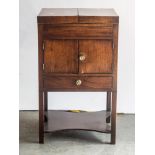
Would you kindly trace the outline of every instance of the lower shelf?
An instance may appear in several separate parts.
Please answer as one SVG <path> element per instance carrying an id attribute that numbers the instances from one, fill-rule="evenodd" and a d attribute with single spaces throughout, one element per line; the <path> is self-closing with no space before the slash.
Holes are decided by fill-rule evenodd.
<path id="1" fill-rule="evenodd" d="M 109 124 L 106 123 L 106 118 L 110 116 L 110 112 L 105 111 L 91 112 L 84 112 L 76 113 L 59 110 L 50 110 L 47 112 L 45 112 L 45 114 L 47 118 L 47 122 L 45 122 L 44 127 L 44 131 L 47 132 L 52 132 L 62 130 L 87 130 L 101 132 L 105 133 L 109 133 L 111 132 L 111 128 Z"/>

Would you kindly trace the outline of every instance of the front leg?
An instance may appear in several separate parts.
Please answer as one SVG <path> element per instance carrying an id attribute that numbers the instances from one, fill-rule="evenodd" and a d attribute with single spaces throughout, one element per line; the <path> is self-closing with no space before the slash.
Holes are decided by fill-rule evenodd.
<path id="1" fill-rule="evenodd" d="M 39 91 L 39 143 L 42 144 L 44 143 L 44 113 L 43 98 L 43 92 L 41 91 Z"/>
<path id="2" fill-rule="evenodd" d="M 111 118 L 112 116 L 111 121 L 111 144 L 115 144 L 116 142 L 116 104 L 117 96 L 117 92 L 115 91 L 116 92 L 112 92 L 112 111 Z"/>
<path id="3" fill-rule="evenodd" d="M 107 92 L 107 102 L 106 100 L 107 104 L 106 102 L 106 108 L 107 112 L 110 112 L 111 110 L 111 92 Z M 109 115 L 106 119 L 106 123 L 110 123 L 110 121 L 111 117 Z"/>

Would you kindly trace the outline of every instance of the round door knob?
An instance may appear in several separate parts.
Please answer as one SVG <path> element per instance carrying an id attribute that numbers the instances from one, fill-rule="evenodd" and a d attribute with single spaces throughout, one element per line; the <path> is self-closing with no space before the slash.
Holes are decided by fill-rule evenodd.
<path id="1" fill-rule="evenodd" d="M 78 86 L 82 84 L 82 81 L 80 80 L 76 80 L 76 85 Z"/>
<path id="2" fill-rule="evenodd" d="M 81 60 L 79 61 L 84 61 L 86 57 L 84 55 L 80 55 L 79 59 Z"/>

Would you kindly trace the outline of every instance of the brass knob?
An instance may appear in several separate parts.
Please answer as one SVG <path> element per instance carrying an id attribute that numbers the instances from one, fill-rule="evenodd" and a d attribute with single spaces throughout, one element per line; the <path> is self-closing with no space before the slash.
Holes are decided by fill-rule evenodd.
<path id="1" fill-rule="evenodd" d="M 76 85 L 78 86 L 82 84 L 82 81 L 80 80 L 76 80 Z"/>
<path id="2" fill-rule="evenodd" d="M 84 55 L 80 55 L 79 59 L 80 61 L 84 61 L 86 57 Z"/>

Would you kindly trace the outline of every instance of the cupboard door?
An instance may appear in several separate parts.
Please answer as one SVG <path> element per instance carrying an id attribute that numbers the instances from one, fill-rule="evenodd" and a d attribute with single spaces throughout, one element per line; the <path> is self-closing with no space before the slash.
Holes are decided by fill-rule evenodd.
<path id="1" fill-rule="evenodd" d="M 113 55 L 112 44 L 112 40 L 79 40 L 79 72 L 82 73 L 112 73 L 113 62 L 112 59 Z"/>
<path id="2" fill-rule="evenodd" d="M 49 72 L 56 73 L 77 73 L 78 71 L 78 41 L 76 40 L 45 40 L 44 43 L 44 71 L 47 73 L 51 73 Z"/>

